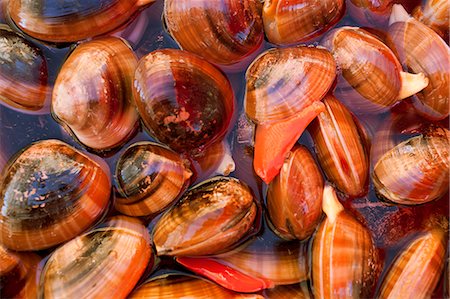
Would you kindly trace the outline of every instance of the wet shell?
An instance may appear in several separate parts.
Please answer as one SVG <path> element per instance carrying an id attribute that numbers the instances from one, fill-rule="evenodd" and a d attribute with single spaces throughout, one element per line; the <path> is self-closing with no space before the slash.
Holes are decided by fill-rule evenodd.
<path id="1" fill-rule="evenodd" d="M 0 103 L 4 104 L 10 107 L 18 109 L 24 112 L 31 111 L 36 111 L 43 108 L 49 93 L 49 89 L 47 85 L 47 63 L 40 49 L 19 35 L 10 30 L 8 26 L 0 24 Z"/>
<path id="2" fill-rule="evenodd" d="M 232 88 L 227 78 L 214 66 L 197 56 L 185 51 L 170 49 L 153 51 L 141 59 L 137 68 L 133 85 L 137 108 L 144 124 L 152 136 L 178 152 L 200 151 L 213 143 L 221 141 L 228 129 L 234 110 L 235 103 Z"/>
<path id="3" fill-rule="evenodd" d="M 367 191 L 367 187 L 369 171 L 369 153 L 364 140 L 364 136 L 361 135 L 360 125 L 356 118 L 354 118 L 347 108 L 332 95 L 327 95 L 323 101 L 326 108 L 325 112 L 320 113 L 316 119 L 311 124 L 308 129 L 313 139 L 320 164 L 328 179 L 341 191 L 352 197 L 356 197 L 364 195 Z"/>
<path id="4" fill-rule="evenodd" d="M 413 137 L 399 144 L 382 156 L 379 161 L 375 164 L 372 176 L 375 189 L 383 198 L 398 204 L 413 205 L 425 203 L 439 198 L 446 193 L 449 187 L 449 167 L 450 163 L 449 150 L 449 145 L 450 133 L 448 129 L 437 127 L 431 127 L 428 131 L 418 136 Z"/>
<path id="5" fill-rule="evenodd" d="M 102 215 L 108 204 L 111 186 L 109 175 L 105 170 L 106 165 L 101 166 L 95 161 L 68 145 L 58 140 L 43 140 L 30 145 L 21 151 L 14 159 L 9 162 L 0 185 L 0 242 L 9 248 L 16 250 L 38 250 L 51 247 L 74 237 L 88 228 Z"/>
<path id="6" fill-rule="evenodd" d="M 378 38 L 365 30 L 355 27 L 346 26 L 330 31 L 320 43 L 332 52 L 341 71 L 339 75 L 335 92 L 336 97 L 340 100 L 354 113 L 360 114 L 369 113 L 379 113 L 387 110 L 398 101 L 415 93 L 427 86 L 428 81 L 422 74 L 415 75 L 404 73 L 400 64 L 393 52 Z"/>
<path id="7" fill-rule="evenodd" d="M 52 1 L 45 0 L 23 1 L 7 0 L 7 7 L 9 15 L 16 25 L 27 34 L 35 38 L 46 41 L 57 42 L 72 42 L 103 34 L 113 30 L 125 23 L 140 9 L 155 1 L 153 0 L 129 0 L 125 1 L 115 0 L 99 0 L 95 1 L 91 0 L 85 1 L 72 0 Z"/>
<path id="8" fill-rule="evenodd" d="M 40 282 L 40 298 L 125 298 L 132 290 L 147 267 L 152 267 L 153 260 L 149 233 L 144 225 L 137 219 L 123 216 L 118 216 L 109 220 L 104 226 L 97 228 L 78 237 L 65 244 L 52 253 L 43 270 Z"/>
<path id="9" fill-rule="evenodd" d="M 116 168 L 116 181 L 118 188 L 118 195 L 115 201 L 115 208 L 119 211 L 127 215 L 134 216 L 142 216 L 155 214 L 165 208 L 182 194 L 189 184 L 192 173 L 178 154 L 167 148 L 155 143 L 147 142 L 141 142 L 132 145 L 120 156 Z"/>
<path id="10" fill-rule="evenodd" d="M 418 6 L 412 13 L 413 17 L 422 23 L 426 25 L 432 29 L 441 36 L 444 40 L 448 40 L 449 29 L 450 9 L 450 2 L 447 0 L 427 0 L 423 6 L 424 7 Z"/>
<path id="11" fill-rule="evenodd" d="M 193 256 L 215 254 L 228 248 L 242 238 L 252 226 L 257 213 L 257 207 L 250 189 L 238 180 L 233 178 L 218 177 L 204 182 L 184 194 L 180 201 L 162 216 L 154 228 L 153 238 L 156 249 L 158 255 L 188 255 Z"/>
<path id="12" fill-rule="evenodd" d="M 445 119 L 449 114 L 450 88 L 450 49 L 446 43 L 431 29 L 407 15 L 403 12 L 403 16 L 398 16 L 399 7 L 396 7 L 397 11 L 394 11 L 393 22 L 388 29 L 387 44 L 396 54 L 404 68 L 416 73 L 423 72 L 429 79 L 429 85 L 414 97 L 414 105 L 420 114 L 428 118 L 433 119 Z"/>
<path id="13" fill-rule="evenodd" d="M 407 299 L 420 298 L 430 298 L 437 285 L 443 271 L 445 260 L 445 256 L 447 245 L 448 234 L 439 228 L 435 228 L 421 235 L 411 242 L 400 254 L 389 268 L 386 276 L 383 281 L 378 298 L 403 298 Z"/>
<path id="14" fill-rule="evenodd" d="M 280 45 L 286 45 L 293 44 L 310 40 L 320 35 L 336 24 L 342 17 L 345 11 L 345 0 L 327 0 L 323 1 L 307 0 L 292 0 L 288 1 L 280 0 L 273 0 L 264 2 L 263 15 L 264 27 L 268 40 L 272 43 Z"/>
<path id="15" fill-rule="evenodd" d="M 308 287 L 308 285 L 305 281 L 304 283 L 285 286 L 278 286 L 274 288 L 265 290 L 263 292 L 264 298 L 271 299 L 291 298 L 300 299 L 311 299 L 313 298 Z"/>
<path id="16" fill-rule="evenodd" d="M 311 236 L 320 220 L 322 213 L 322 198 L 324 182 L 320 171 L 313 157 L 307 148 L 302 146 L 296 146 L 291 152 L 289 156 L 285 161 L 281 169 L 280 173 L 269 185 L 267 196 L 267 205 L 269 217 L 276 233 L 283 238 L 288 240 L 297 239 L 302 240 Z"/>
<path id="17" fill-rule="evenodd" d="M 261 16 L 262 3 L 257 0 L 223 0 L 211 2 L 210 0 L 198 0 L 194 2 L 187 0 L 164 0 L 164 15 L 168 31 L 177 42 L 182 49 L 201 56 L 210 62 L 222 65 L 229 65 L 240 61 L 254 52 L 259 48 L 263 40 L 263 26 Z"/>
<path id="18" fill-rule="evenodd" d="M 130 138 L 137 126 L 138 114 L 133 104 L 131 87 L 133 74 L 137 64 L 137 59 L 130 47 L 124 40 L 112 36 L 94 40 L 80 44 L 70 55 L 63 65 L 56 80 L 52 100 L 52 110 L 57 120 L 83 144 L 90 148 L 97 150 L 111 149 L 120 145 Z"/>
<path id="19" fill-rule="evenodd" d="M 343 210 L 343 206 L 339 202 L 332 187 L 326 186 L 324 190 L 323 203 L 323 208 L 327 217 L 320 226 L 314 238 L 312 248 L 312 279 L 314 298 L 369 298 L 373 291 L 373 288 L 377 280 L 380 264 L 379 266 L 378 255 L 370 234 L 366 228 L 349 214 Z"/>

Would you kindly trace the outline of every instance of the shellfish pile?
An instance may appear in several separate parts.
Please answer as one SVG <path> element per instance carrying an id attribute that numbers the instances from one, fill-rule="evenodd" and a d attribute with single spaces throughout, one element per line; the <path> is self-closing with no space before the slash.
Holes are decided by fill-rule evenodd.
<path id="1" fill-rule="evenodd" d="M 51 1 L 0 0 L 0 297 L 5 298 L 343 298 L 448 298 L 450 289 L 448 248 L 450 140 L 449 122 L 450 50 L 448 42 L 449 12 L 447 0 L 406 1 L 316 0 L 119 0 Z"/>

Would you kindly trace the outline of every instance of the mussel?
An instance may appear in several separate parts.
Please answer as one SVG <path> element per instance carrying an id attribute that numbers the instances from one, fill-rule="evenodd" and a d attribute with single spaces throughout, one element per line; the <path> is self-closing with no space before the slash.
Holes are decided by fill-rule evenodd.
<path id="1" fill-rule="evenodd" d="M 25 112 L 36 112 L 46 106 L 46 101 L 49 97 L 50 92 L 47 83 L 47 63 L 41 50 L 22 36 L 14 32 L 6 25 L 0 23 L 0 103 L 13 108 Z"/>
<path id="2" fill-rule="evenodd" d="M 323 209 L 327 217 L 321 224 L 317 232 L 314 237 L 312 248 L 312 281 L 314 298 L 369 298 L 372 293 L 379 274 L 380 268 L 378 253 L 375 247 L 369 231 L 359 222 L 344 210 L 343 206 L 339 201 L 334 190 L 331 186 L 325 186 L 323 198 Z"/>
<path id="3" fill-rule="evenodd" d="M 424 89 L 428 84 L 428 80 L 423 73 L 413 74 L 404 72 L 396 56 L 379 38 L 365 30 L 355 27 L 345 26 L 329 31 L 320 43 L 332 52 L 340 70 L 336 89 L 334 94 L 341 101 L 354 113 L 361 114 L 384 112 L 400 100 L 408 97 Z"/>
<path id="4" fill-rule="evenodd" d="M 39 294 L 41 298 L 125 298 L 132 290 L 137 283 L 147 267 L 151 268 L 153 264 L 153 258 L 149 233 L 146 228 L 138 219 L 124 216 L 115 216 L 102 225 L 74 239 L 55 250 L 47 261 L 42 272 L 40 279 Z"/>
<path id="5" fill-rule="evenodd" d="M 445 194 L 449 187 L 449 167 L 450 163 L 449 148 L 450 133 L 448 129 L 436 126 L 429 126 L 424 133 L 409 139 L 400 143 L 383 155 L 375 165 L 372 175 L 374 186 L 379 195 L 383 198 L 398 204 L 413 205 L 425 203 L 439 198 Z"/>
<path id="6" fill-rule="evenodd" d="M 139 142 L 128 147 L 118 160 L 116 168 L 116 180 L 118 188 L 118 195 L 115 200 L 115 208 L 119 211 L 127 215 L 134 216 L 142 216 L 155 214 L 166 207 L 180 196 L 189 184 L 192 173 L 186 163 L 180 156 L 171 150 L 158 144 L 149 142 Z"/>
<path id="7" fill-rule="evenodd" d="M 88 228 L 96 222 L 108 206 L 111 186 L 107 164 L 103 165 L 70 146 L 58 140 L 42 140 L 27 146 L 11 160 L 4 172 L 0 186 L 0 242 L 9 248 L 16 250 L 37 250 L 51 247 L 74 237 Z"/>
<path id="8" fill-rule="evenodd" d="M 141 59 L 135 73 L 133 88 L 137 107 L 143 122 L 151 135 L 177 152 L 197 153 L 214 143 L 221 141 L 228 130 L 234 110 L 235 102 L 232 88 L 228 80 L 222 72 L 206 61 L 195 55 L 185 51 L 170 49 L 153 51 Z"/>
<path id="9" fill-rule="evenodd" d="M 255 142 L 254 168 L 258 176 L 268 183 L 277 175 L 284 162 L 286 156 L 294 145 L 306 127 L 318 114 L 324 110 L 324 106 L 320 101 L 331 87 L 336 75 L 336 65 L 330 52 L 321 48 L 302 46 L 301 47 L 278 49 L 271 49 L 262 54 L 251 64 L 246 73 L 246 91 L 244 107 L 247 117 L 256 123 Z"/>
<path id="10" fill-rule="evenodd" d="M 134 71 L 137 65 L 137 59 L 132 50 L 124 40 L 114 37 L 106 37 L 88 41 L 77 46 L 64 63 L 55 82 L 52 99 L 52 110 L 55 117 L 68 132 L 72 133 L 83 145 L 96 150 L 107 150 L 117 147 L 129 139 L 137 127 L 138 123 L 138 114 L 133 103 L 131 86 Z"/>
<path id="11" fill-rule="evenodd" d="M 21 0 L 7 0 L 7 13 L 18 27 L 27 34 L 37 39 L 53 42 L 73 42 L 104 34 L 118 28 L 125 23 L 141 9 L 154 2 L 154 0 L 129 0 L 125 1 L 115 0 L 89 0 L 85 1 L 71 0 L 52 1 L 42 0 L 29 1 Z"/>
<path id="12" fill-rule="evenodd" d="M 309 0 L 291 0 L 289 1 L 279 0 L 264 1 L 263 15 L 264 27 L 268 40 L 272 43 L 280 45 L 288 45 L 307 41 L 319 36 L 333 26 L 343 17 L 345 10 L 345 0 L 327 0 L 323 1 Z"/>
<path id="13" fill-rule="evenodd" d="M 432 29 L 441 36 L 444 40 L 448 40 L 449 29 L 450 9 L 450 2 L 447 0 L 426 0 L 422 6 L 418 6 L 412 13 L 412 16 L 419 21 Z"/>
<path id="14" fill-rule="evenodd" d="M 218 1 L 202 0 L 191 1 L 187 0 L 164 0 L 164 16 L 168 31 L 176 41 L 182 49 L 201 56 L 212 63 L 223 65 L 230 65 L 239 62 L 256 51 L 262 43 L 263 39 L 263 26 L 261 16 L 261 11 L 262 5 L 260 1 L 254 0 L 222 0 Z"/>
<path id="15" fill-rule="evenodd" d="M 242 238 L 251 228 L 257 214 L 257 207 L 251 191 L 245 184 L 234 178 L 216 177 L 199 184 L 183 195 L 181 199 L 159 219 L 154 229 L 153 238 L 156 249 L 158 255 L 180 256 L 185 255 L 195 256 L 215 254 L 229 248 Z"/>
<path id="16" fill-rule="evenodd" d="M 327 95 L 323 102 L 326 108 L 311 124 L 308 129 L 314 142 L 319 162 L 328 179 L 341 191 L 352 197 L 356 197 L 364 195 L 367 191 L 367 187 L 369 171 L 369 155 L 367 145 L 361 131 L 359 122 L 352 115 L 344 105 L 332 95 Z"/>
<path id="17" fill-rule="evenodd" d="M 322 213 L 322 198 L 324 182 L 320 171 L 313 157 L 307 148 L 303 146 L 296 146 L 291 151 L 288 157 L 285 161 L 278 176 L 269 184 L 267 195 L 267 206 L 269 218 L 275 232 L 283 238 L 288 240 L 295 239 L 303 240 L 311 236 L 320 220 Z"/>
<path id="18" fill-rule="evenodd" d="M 429 85 L 415 96 L 413 100 L 414 105 L 418 112 L 425 117 L 435 120 L 445 119 L 449 114 L 450 110 L 450 48 L 434 31 L 416 20 L 410 17 L 400 5 L 395 5 L 391 16 L 387 39 L 387 44 L 394 52 L 405 69 L 411 70 L 414 72 L 423 73 L 429 78 Z"/>

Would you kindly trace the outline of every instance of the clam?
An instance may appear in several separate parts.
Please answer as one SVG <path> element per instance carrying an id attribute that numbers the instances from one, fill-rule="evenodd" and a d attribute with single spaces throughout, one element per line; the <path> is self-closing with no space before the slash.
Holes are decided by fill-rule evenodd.
<path id="1" fill-rule="evenodd" d="M 449 150 L 449 145 L 450 133 L 448 129 L 435 126 L 431 126 L 424 133 L 404 141 L 397 145 L 382 156 L 375 165 L 372 175 L 374 186 L 378 194 L 383 198 L 398 204 L 413 205 L 425 203 L 441 197 L 448 191 L 449 185 L 449 167 L 450 163 Z"/>
<path id="2" fill-rule="evenodd" d="M 255 143 L 254 168 L 258 176 L 268 183 L 278 174 L 286 156 L 294 145 L 306 127 L 318 114 L 324 110 L 324 106 L 320 101 L 331 87 L 336 75 L 336 65 L 332 56 L 326 49 L 302 46 L 293 48 L 271 49 L 262 54 L 251 64 L 246 73 L 246 92 L 244 106 L 247 117 L 256 124 Z"/>
<path id="3" fill-rule="evenodd" d="M 170 149 L 155 143 L 147 142 L 140 142 L 132 145 L 125 150 L 118 160 L 116 168 L 116 181 L 118 188 L 118 194 L 115 201 L 115 208 L 119 211 L 127 215 L 134 216 L 140 216 L 151 215 L 157 213 L 169 205 L 174 201 L 182 194 L 189 184 L 192 173 L 181 157 Z"/>
<path id="4" fill-rule="evenodd" d="M 404 249 L 400 253 L 392 264 L 382 282 L 378 298 L 430 298 L 439 281 L 442 274 L 445 262 L 445 255 L 447 246 L 448 234 L 441 228 L 436 227 L 421 234 L 417 237 Z"/>
<path id="5" fill-rule="evenodd" d="M 124 40 L 114 37 L 106 37 L 88 41 L 77 46 L 64 63 L 55 82 L 52 99 L 52 109 L 55 117 L 67 131 L 72 133 L 83 145 L 96 150 L 108 150 L 124 143 L 131 137 L 138 125 L 138 114 L 133 103 L 131 86 L 133 73 L 137 64 L 137 59 L 132 50 Z"/>
<path id="6" fill-rule="evenodd" d="M 20 35 L 14 32 L 6 25 L 0 24 L 0 103 L 12 108 L 20 110 L 22 112 L 36 112 L 44 107 L 50 92 L 47 83 L 47 63 L 40 49 Z"/>
<path id="7" fill-rule="evenodd" d="M 205 148 L 222 140 L 228 129 L 234 110 L 235 102 L 232 88 L 228 80 L 222 72 L 206 61 L 195 55 L 185 51 L 170 49 L 153 51 L 141 59 L 135 73 L 134 82 L 134 92 L 137 107 L 143 122 L 151 135 L 177 152 L 200 152 Z"/>
<path id="8" fill-rule="evenodd" d="M 265 1 L 263 11 L 263 19 L 265 32 L 269 41 L 272 43 L 280 45 L 288 45 L 307 41 L 319 36 L 333 26 L 343 17 L 345 10 L 345 0 L 327 0 L 323 1 L 307 0 L 293 0 L 289 1 L 279 0 L 272 0 L 270 1 Z"/>
<path id="9" fill-rule="evenodd" d="M 19 250 L 38 250 L 51 247 L 71 239 L 94 224 L 104 212 L 108 205 L 111 185 L 107 166 L 103 165 L 70 146 L 58 140 L 42 140 L 26 147 L 11 160 L 4 172 L 0 186 L 0 242 L 10 249 Z"/>
<path id="10" fill-rule="evenodd" d="M 434 31 L 423 24 L 410 17 L 400 5 L 395 5 L 393 11 L 390 22 L 387 39 L 387 45 L 392 49 L 399 59 L 404 68 L 416 72 L 424 73 L 429 79 L 429 85 L 415 96 L 413 100 L 414 105 L 418 112 L 424 116 L 434 120 L 446 118 L 449 114 L 450 84 L 450 47 Z"/>
<path id="11" fill-rule="evenodd" d="M 356 197 L 364 195 L 367 191 L 368 178 L 369 172 L 369 155 L 365 140 L 361 133 L 359 121 L 352 115 L 344 105 L 332 95 L 327 95 L 323 101 L 326 108 L 311 124 L 308 129 L 313 139 L 320 164 L 328 179 L 341 191 L 352 197 Z"/>
<path id="12" fill-rule="evenodd" d="M 223 65 L 230 65 L 241 61 L 256 51 L 262 43 L 263 39 L 263 26 L 261 16 L 261 11 L 262 5 L 260 1 L 250 0 L 228 0 L 216 2 L 212 2 L 209 0 L 198 0 L 194 2 L 187 0 L 164 0 L 164 16 L 168 31 L 176 41 L 182 49 L 201 56 L 212 63 Z"/>
<path id="13" fill-rule="evenodd" d="M 344 103 L 352 112 L 357 114 L 378 113 L 386 111 L 397 102 L 422 90 L 428 85 L 428 80 L 423 73 L 413 74 L 404 72 L 396 56 L 380 39 L 367 31 L 357 27 L 344 26 L 329 32 L 320 43 L 333 53 L 340 71 L 335 92 L 336 97 Z"/>
<path id="14" fill-rule="evenodd" d="M 224 177 L 216 177 L 194 187 L 189 191 L 168 211 L 161 217 L 154 228 L 153 239 L 158 255 L 182 256 L 187 255 L 193 256 L 214 254 L 228 249 L 238 241 L 242 239 L 252 226 L 257 214 L 257 207 L 250 189 L 237 179 Z"/>
<path id="15" fill-rule="evenodd" d="M 302 283 L 284 286 L 278 286 L 271 289 L 267 289 L 263 291 L 264 298 L 271 299 L 291 298 L 300 299 L 311 299 L 313 298 L 306 281 Z"/>
<path id="16" fill-rule="evenodd" d="M 423 6 L 419 6 L 414 10 L 412 14 L 414 18 L 431 28 L 443 38 L 448 41 L 449 25 L 450 3 L 446 0 L 426 0 Z"/>
<path id="17" fill-rule="evenodd" d="M 73 42 L 104 34 L 118 28 L 125 23 L 141 9 L 154 2 L 154 0 L 134 0 L 122 1 L 118 0 L 80 1 L 71 0 L 53 1 L 38 0 L 34 1 L 25 1 L 7 0 L 7 12 L 14 23 L 25 33 L 37 39 L 53 42 Z"/>
<path id="18" fill-rule="evenodd" d="M 380 268 L 377 252 L 373 242 L 369 231 L 360 223 L 343 209 L 342 205 L 339 201 L 334 190 L 331 186 L 325 186 L 323 198 L 323 209 L 327 217 L 321 224 L 314 238 L 312 248 L 312 281 L 314 296 L 316 298 L 369 298 L 373 291 L 378 275 Z"/>
<path id="19" fill-rule="evenodd" d="M 285 161 L 278 176 L 269 184 L 267 195 L 267 207 L 270 220 L 275 232 L 283 238 L 288 240 L 297 239 L 303 240 L 311 236 L 320 220 L 322 213 L 321 205 L 324 184 L 322 175 L 313 157 L 307 148 L 303 146 L 296 146 L 291 151 L 288 157 Z"/>
<path id="20" fill-rule="evenodd" d="M 138 219 L 124 216 L 117 216 L 110 219 L 103 225 L 79 236 L 55 250 L 47 261 L 42 272 L 40 279 L 39 294 L 41 298 L 125 298 L 132 290 L 144 272 L 147 267 L 152 268 L 153 260 L 149 233 L 146 228 Z"/>

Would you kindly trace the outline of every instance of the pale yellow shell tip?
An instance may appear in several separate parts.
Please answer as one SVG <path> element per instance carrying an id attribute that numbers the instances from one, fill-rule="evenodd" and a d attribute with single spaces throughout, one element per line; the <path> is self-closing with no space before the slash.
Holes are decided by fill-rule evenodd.
<path id="1" fill-rule="evenodd" d="M 143 7 L 151 4 L 156 1 L 154 0 L 138 0 L 136 3 L 136 5 L 139 7 Z"/>
<path id="2" fill-rule="evenodd" d="M 410 18 L 409 14 L 401 4 L 394 4 L 392 8 L 392 9 L 389 21 L 389 26 L 397 22 L 405 22 L 409 20 Z"/>
<path id="3" fill-rule="evenodd" d="M 401 88 L 399 92 L 398 99 L 399 100 L 401 100 L 411 96 L 419 92 L 428 86 L 429 82 L 429 80 L 423 73 L 415 74 L 404 72 L 400 72 L 401 82 Z"/>
<path id="4" fill-rule="evenodd" d="M 333 187 L 327 184 L 324 188 L 323 195 L 322 208 L 324 212 L 327 216 L 328 220 L 333 223 L 340 212 L 344 210 L 343 206 L 342 205 L 339 201 L 337 197 L 336 193 Z"/>

